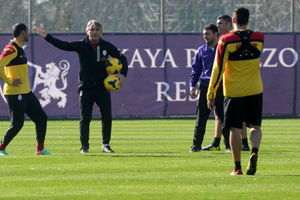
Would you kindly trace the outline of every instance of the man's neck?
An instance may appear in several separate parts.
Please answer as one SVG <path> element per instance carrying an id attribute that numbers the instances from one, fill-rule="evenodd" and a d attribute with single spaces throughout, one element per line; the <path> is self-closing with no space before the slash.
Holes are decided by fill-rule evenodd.
<path id="1" fill-rule="evenodd" d="M 90 40 L 89 38 L 89 42 L 92 44 L 96 44 L 99 43 L 99 39 L 97 40 Z"/>
<path id="2" fill-rule="evenodd" d="M 24 42 L 25 41 L 21 38 L 14 38 L 14 41 L 16 41 L 23 44 Z"/>
<path id="3" fill-rule="evenodd" d="M 208 42 L 209 47 L 215 48 L 217 44 L 217 39 L 216 41 L 209 43 Z"/>
<path id="4" fill-rule="evenodd" d="M 234 29 L 237 30 L 247 30 L 247 25 L 241 25 L 243 26 L 236 24 L 234 24 Z"/>
<path id="5" fill-rule="evenodd" d="M 222 36 L 227 34 L 231 31 L 228 31 L 220 33 L 222 34 Z"/>

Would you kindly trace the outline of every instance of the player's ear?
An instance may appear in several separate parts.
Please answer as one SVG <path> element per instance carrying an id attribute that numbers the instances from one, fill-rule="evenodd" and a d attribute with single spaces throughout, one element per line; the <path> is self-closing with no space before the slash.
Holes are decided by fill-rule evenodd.
<path id="1" fill-rule="evenodd" d="M 20 35 L 24 36 L 26 32 L 24 31 L 26 30 L 22 30 L 20 33 Z"/>

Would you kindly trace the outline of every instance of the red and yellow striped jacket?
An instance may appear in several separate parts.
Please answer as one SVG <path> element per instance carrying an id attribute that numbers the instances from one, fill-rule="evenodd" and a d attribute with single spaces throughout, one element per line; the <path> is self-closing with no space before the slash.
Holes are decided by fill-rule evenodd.
<path id="1" fill-rule="evenodd" d="M 260 72 L 260 53 L 263 47 L 264 37 L 263 33 L 259 32 L 253 32 L 249 30 L 238 30 L 225 35 L 221 37 L 218 43 L 212 74 L 207 94 L 207 99 L 215 99 L 217 90 L 223 77 L 223 86 L 224 96 L 229 97 L 243 97 L 258 94 L 263 92 L 263 87 Z"/>
<path id="2" fill-rule="evenodd" d="M 30 85 L 28 74 L 28 68 L 27 59 L 24 51 L 22 48 L 23 44 L 17 41 L 11 40 L 9 44 L 5 47 L 1 55 L 0 56 L 0 78 L 5 82 L 4 89 L 4 94 L 7 95 L 25 94 L 31 92 Z M 18 87 L 11 85 L 13 83 L 13 79 L 21 79 L 22 83 Z"/>

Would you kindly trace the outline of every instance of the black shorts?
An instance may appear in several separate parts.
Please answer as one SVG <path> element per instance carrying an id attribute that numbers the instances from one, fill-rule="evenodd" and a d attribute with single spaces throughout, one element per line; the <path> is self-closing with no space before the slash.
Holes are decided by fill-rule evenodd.
<path id="1" fill-rule="evenodd" d="M 232 127 L 242 129 L 244 121 L 247 125 L 251 124 L 252 125 L 261 126 L 262 116 L 262 110 L 263 94 L 261 93 L 259 94 L 250 96 L 234 98 L 229 97 L 225 97 L 224 100 L 224 120 L 223 127 L 228 128 Z"/>

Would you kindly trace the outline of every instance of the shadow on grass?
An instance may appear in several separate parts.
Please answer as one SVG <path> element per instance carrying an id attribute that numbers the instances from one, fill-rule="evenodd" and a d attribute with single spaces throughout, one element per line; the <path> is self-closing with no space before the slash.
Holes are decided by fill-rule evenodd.
<path id="1" fill-rule="evenodd" d="M 122 152 L 121 154 L 115 153 L 90 153 L 82 155 L 82 156 L 95 157 L 114 157 L 118 158 L 123 157 L 150 157 L 155 158 L 155 157 L 159 158 L 166 157 L 185 157 L 189 156 L 192 158 L 202 157 L 207 159 L 208 158 L 214 158 L 214 155 L 205 155 L 198 153 L 192 153 L 194 154 L 188 153 L 184 153 L 170 152 L 166 152 L 148 153 L 132 153 L 128 152 L 126 153 Z M 223 154 L 218 154 L 221 155 Z"/>
<path id="2" fill-rule="evenodd" d="M 287 175 L 281 174 L 277 175 L 273 174 L 275 175 L 259 175 L 259 177 L 300 177 L 300 174 L 299 174 L 291 175 L 293 174 L 289 175 Z M 253 175 L 252 177 L 254 177 Z"/>
<path id="3" fill-rule="evenodd" d="M 162 155 L 146 154 L 123 154 L 125 155 L 119 154 L 111 154 L 105 153 L 107 154 L 85 154 L 82 156 L 98 157 L 117 157 L 115 158 L 124 157 L 159 157 L 157 158 L 166 157 L 181 157 L 177 155 Z"/>

